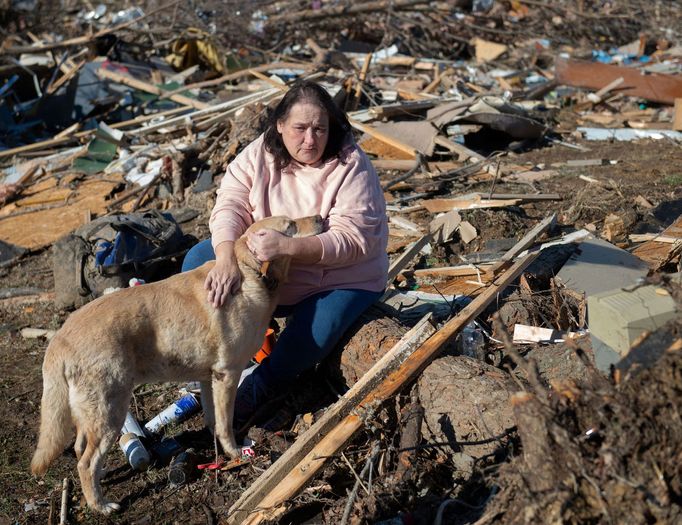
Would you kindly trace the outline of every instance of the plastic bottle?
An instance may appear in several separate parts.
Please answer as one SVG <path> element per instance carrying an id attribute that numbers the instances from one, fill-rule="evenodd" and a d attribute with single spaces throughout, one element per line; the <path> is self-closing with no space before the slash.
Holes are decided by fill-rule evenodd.
<path id="1" fill-rule="evenodd" d="M 150 456 L 144 445 L 140 439 L 145 437 L 145 433 L 132 413 L 128 411 L 121 432 L 122 436 L 119 440 L 119 445 L 130 465 L 135 470 L 146 470 L 150 463 Z"/>
<path id="2" fill-rule="evenodd" d="M 144 446 L 141 442 L 138 435 L 132 432 L 129 432 L 122 435 L 119 440 L 120 447 L 124 453 L 128 462 L 133 469 L 139 471 L 143 471 L 147 469 L 150 463 L 150 458 L 149 454 Z"/>
<path id="3" fill-rule="evenodd" d="M 172 458 L 181 453 L 184 449 L 176 439 L 171 437 L 172 438 L 166 438 L 155 444 L 151 447 L 151 451 L 155 458 L 156 465 L 164 465 L 169 463 L 172 459 Z"/>
<path id="4" fill-rule="evenodd" d="M 471 322 L 463 328 L 459 338 L 459 349 L 461 355 L 483 360 L 483 353 L 485 346 L 485 339 L 481 329 L 477 326 L 475 322 Z"/>
<path id="5" fill-rule="evenodd" d="M 177 400 L 148 422 L 145 425 L 145 429 L 151 433 L 156 433 L 164 426 L 170 423 L 180 422 L 186 419 L 200 410 L 201 406 L 197 398 L 192 394 L 187 394 Z"/>
<path id="6" fill-rule="evenodd" d="M 125 421 L 123 426 L 121 430 L 121 434 L 132 433 L 142 438 L 146 436 L 145 432 L 140 425 L 137 420 L 129 410 L 126 415 Z"/>

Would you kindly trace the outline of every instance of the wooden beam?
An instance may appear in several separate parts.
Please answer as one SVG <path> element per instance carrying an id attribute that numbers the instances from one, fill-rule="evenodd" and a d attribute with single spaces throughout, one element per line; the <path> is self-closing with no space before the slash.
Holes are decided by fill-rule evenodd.
<path id="1" fill-rule="evenodd" d="M 312 69 L 312 65 L 308 64 L 293 62 L 274 62 L 266 64 L 244 69 L 213 79 L 186 85 L 178 89 L 166 92 L 160 96 L 160 99 L 165 99 L 175 94 L 178 94 L 188 90 L 216 86 L 251 75 L 255 72 L 265 72 L 274 69 L 287 69 L 285 68 L 309 70 Z"/>
<path id="2" fill-rule="evenodd" d="M 165 91 L 157 86 L 111 70 L 99 68 L 96 74 L 101 78 L 125 85 L 141 91 L 159 96 L 161 96 Z M 210 107 L 211 105 L 180 94 L 175 94 L 168 97 L 175 102 L 200 110 Z"/>
<path id="3" fill-rule="evenodd" d="M 348 120 L 354 128 L 367 134 L 382 142 L 387 144 L 409 155 L 413 158 L 416 158 L 418 152 L 415 148 L 383 133 L 371 127 L 351 118 Z"/>
<path id="4" fill-rule="evenodd" d="M 266 24 L 270 26 L 285 22 L 299 22 L 338 16 L 351 16 L 360 13 L 377 11 L 389 9 L 399 9 L 409 7 L 418 4 L 424 4 L 429 3 L 424 0 L 380 0 L 361 3 L 354 2 L 349 4 L 344 3 L 337 6 L 336 5 L 319 9 L 289 10 L 284 14 L 271 16 L 266 20 Z"/>
<path id="5" fill-rule="evenodd" d="M 408 356 L 399 367 L 384 377 L 382 381 L 359 403 L 357 408 L 342 419 L 335 427 L 325 434 L 309 452 L 293 466 L 286 465 L 287 475 L 274 483 L 262 484 L 256 495 L 249 489 L 231 509 L 226 523 L 231 524 L 258 525 L 264 521 L 276 518 L 282 513 L 285 502 L 295 496 L 303 487 L 322 467 L 328 458 L 336 454 L 364 424 L 363 415 L 369 417 L 376 409 L 378 405 L 395 394 L 406 384 L 416 377 L 439 353 L 441 348 L 453 337 L 485 310 L 508 285 L 516 279 L 537 256 L 539 252 L 534 252 L 519 260 L 463 309 Z M 311 429 L 294 444 L 310 435 Z M 281 458 L 270 468 L 272 469 L 280 462 Z"/>
<path id="6" fill-rule="evenodd" d="M 434 143 L 446 148 L 451 152 L 458 154 L 460 160 L 465 160 L 472 158 L 478 161 L 484 161 L 485 157 L 463 145 L 450 140 L 442 135 L 439 135 L 434 138 Z"/>
<path id="7" fill-rule="evenodd" d="M 431 233 L 423 236 L 412 244 L 389 266 L 387 283 L 389 287 L 395 278 L 416 255 L 427 244 L 433 239 Z"/>
<path id="8" fill-rule="evenodd" d="M 443 267 L 418 269 L 413 272 L 416 277 L 455 277 L 474 276 L 486 274 L 489 274 L 492 264 L 480 264 L 475 266 L 472 264 L 468 265 L 453 266 Z"/>
<path id="9" fill-rule="evenodd" d="M 335 428 L 379 383 L 385 375 L 399 367 L 402 361 L 436 331 L 430 323 L 430 314 L 424 317 L 351 388 L 347 393 L 325 412 L 323 416 L 284 453 L 266 472 L 261 475 L 232 507 L 226 523 L 236 524 L 247 518 L 247 513 L 243 509 L 254 509 L 258 502 L 275 488 L 322 438 L 326 434 Z"/>

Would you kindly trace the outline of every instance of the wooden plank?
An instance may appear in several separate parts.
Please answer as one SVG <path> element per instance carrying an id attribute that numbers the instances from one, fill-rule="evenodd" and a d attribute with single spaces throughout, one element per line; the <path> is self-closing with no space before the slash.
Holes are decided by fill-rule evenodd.
<path id="1" fill-rule="evenodd" d="M 189 84 L 175 90 L 169 91 L 160 96 L 160 99 L 168 98 L 173 95 L 181 93 L 188 90 L 216 86 L 254 74 L 254 72 L 265 72 L 274 69 L 288 69 L 286 68 L 309 70 L 313 68 L 311 64 L 292 62 L 273 62 L 266 64 L 244 69 L 231 73 L 222 76 L 217 78 Z"/>
<path id="2" fill-rule="evenodd" d="M 434 268 L 419 269 L 414 271 L 414 275 L 417 277 L 451 277 L 474 276 L 482 275 L 490 272 L 491 264 L 481 264 L 476 266 L 472 265 L 467 265 L 453 266 Z"/>
<path id="3" fill-rule="evenodd" d="M 660 234 L 630 234 L 628 237 L 631 242 L 636 242 L 655 241 L 660 243 L 664 243 L 673 244 L 682 241 L 682 237 L 675 237 L 667 236 Z"/>
<path id="4" fill-rule="evenodd" d="M 530 248 L 543 233 L 556 223 L 557 215 L 556 213 L 552 213 L 526 233 L 523 238 L 519 241 L 509 250 L 504 254 L 501 260 L 505 262 L 509 262 L 522 254 L 526 250 Z"/>
<path id="5" fill-rule="evenodd" d="M 352 387 L 344 396 L 325 412 L 323 416 L 284 453 L 265 473 L 261 475 L 231 508 L 227 523 L 241 523 L 248 513 L 243 509 L 251 509 L 283 479 L 296 465 L 322 438 L 326 434 L 337 426 L 339 422 L 353 410 L 389 372 L 396 369 L 414 349 L 420 345 L 436 331 L 431 324 L 430 314 L 424 317 Z"/>
<path id="6" fill-rule="evenodd" d="M 395 170 L 408 171 L 413 169 L 415 164 L 414 160 L 405 159 L 401 160 L 397 159 L 376 159 L 371 161 L 373 165 L 377 169 Z M 428 170 L 432 172 L 446 172 L 455 169 L 461 168 L 462 164 L 458 162 L 448 161 L 425 161 L 424 163 Z"/>
<path id="7" fill-rule="evenodd" d="M 682 131 L 682 98 L 676 98 L 674 102 L 674 108 L 673 119 L 672 124 L 670 128 L 676 131 Z"/>
<path id="8" fill-rule="evenodd" d="M 285 22 L 293 22 L 300 23 L 304 21 L 312 20 L 323 18 L 341 16 L 350 16 L 359 13 L 378 11 L 389 9 L 399 9 L 408 7 L 426 2 L 423 0 L 379 0 L 361 3 L 355 2 L 329 6 L 318 9 L 306 9 L 302 10 L 298 9 L 293 10 L 289 9 L 283 14 L 270 16 L 266 21 L 267 26 L 275 25 Z"/>
<path id="9" fill-rule="evenodd" d="M 125 85 L 141 91 L 159 96 L 163 94 L 164 90 L 154 85 L 134 78 L 127 75 L 122 74 L 103 68 L 98 68 L 97 75 L 101 78 Z M 209 108 L 211 105 L 180 94 L 175 94 L 168 97 L 175 102 L 200 110 Z"/>
<path id="10" fill-rule="evenodd" d="M 363 132 L 407 154 L 411 158 L 416 158 L 417 150 L 414 148 L 367 125 L 353 119 L 349 119 L 350 124 L 356 129 Z"/>
<path id="11" fill-rule="evenodd" d="M 275 518 L 281 514 L 285 502 L 295 496 L 306 483 L 322 468 L 328 457 L 333 456 L 349 441 L 355 432 L 363 426 L 363 416 L 372 414 L 377 405 L 394 395 L 407 383 L 417 376 L 438 354 L 442 346 L 485 310 L 508 285 L 515 280 L 537 256 L 539 252 L 527 255 L 518 261 L 453 318 L 409 355 L 399 367 L 389 374 L 359 403 L 358 407 L 345 417 L 332 429 L 293 467 L 289 467 L 287 475 L 275 484 L 271 483 L 271 488 L 262 498 L 250 497 L 251 489 L 230 509 L 230 515 L 226 523 L 235 524 L 255 525 Z M 263 494 L 265 487 L 261 486 L 258 495 Z"/>
<path id="12" fill-rule="evenodd" d="M 548 201 L 558 201 L 562 200 L 561 195 L 555 193 L 539 194 L 510 194 L 492 193 L 494 194 L 479 193 L 480 197 L 495 200 L 502 200 L 519 199 L 525 202 Z"/>
<path id="13" fill-rule="evenodd" d="M 431 233 L 423 236 L 411 245 L 389 266 L 388 273 L 387 286 L 390 286 L 395 278 L 423 247 L 430 242 L 432 238 Z"/>
<path id="14" fill-rule="evenodd" d="M 555 71 L 556 79 L 560 84 L 591 89 L 599 89 L 621 77 L 625 79 L 617 91 L 628 96 L 644 98 L 653 101 L 671 105 L 674 104 L 675 98 L 682 98 L 682 76 L 652 73 L 644 75 L 640 69 L 585 61 L 568 59 L 558 57 L 555 61 Z"/>
<path id="15" fill-rule="evenodd" d="M 433 199 L 429 199 L 422 202 L 425 208 L 431 213 L 437 213 L 455 210 L 483 209 L 505 207 L 517 205 L 522 203 L 521 199 Z"/>
<path id="16" fill-rule="evenodd" d="M 460 160 L 467 160 L 471 158 L 475 159 L 477 161 L 484 161 L 485 157 L 479 154 L 463 145 L 450 140 L 442 135 L 439 135 L 434 138 L 434 143 L 444 147 L 450 151 L 459 155 Z"/>

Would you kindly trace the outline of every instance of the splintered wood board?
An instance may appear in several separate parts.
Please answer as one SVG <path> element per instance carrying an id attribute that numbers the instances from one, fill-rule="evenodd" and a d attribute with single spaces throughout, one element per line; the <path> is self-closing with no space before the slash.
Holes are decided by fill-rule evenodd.
<path id="1" fill-rule="evenodd" d="M 632 254 L 638 257 L 647 263 L 652 268 L 656 268 L 667 258 L 669 253 L 673 248 L 672 244 L 664 242 L 659 242 L 655 240 L 651 240 L 644 243 L 633 250 Z M 682 238 L 682 215 L 680 215 L 672 224 L 661 233 L 661 236 L 668 237 Z"/>
<path id="2" fill-rule="evenodd" d="M 88 210 L 93 216 L 106 214 L 107 197 L 118 183 L 113 177 L 107 180 L 91 179 L 80 182 L 74 190 L 70 189 L 67 182 L 58 187 L 54 179 L 47 180 L 33 186 L 23 198 L 2 208 L 0 212 L 0 240 L 29 249 L 33 249 L 50 245 L 60 238 L 76 229 L 84 223 Z M 36 207 L 56 206 L 48 209 L 36 209 Z"/>

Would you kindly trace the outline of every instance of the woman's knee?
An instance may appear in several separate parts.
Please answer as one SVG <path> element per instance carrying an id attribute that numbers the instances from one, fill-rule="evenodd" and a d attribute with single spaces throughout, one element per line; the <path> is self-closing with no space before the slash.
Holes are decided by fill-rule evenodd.
<path id="1" fill-rule="evenodd" d="M 196 268 L 211 260 L 215 260 L 215 254 L 210 239 L 207 239 L 196 244 L 188 251 L 183 260 L 181 271 L 185 272 Z"/>

